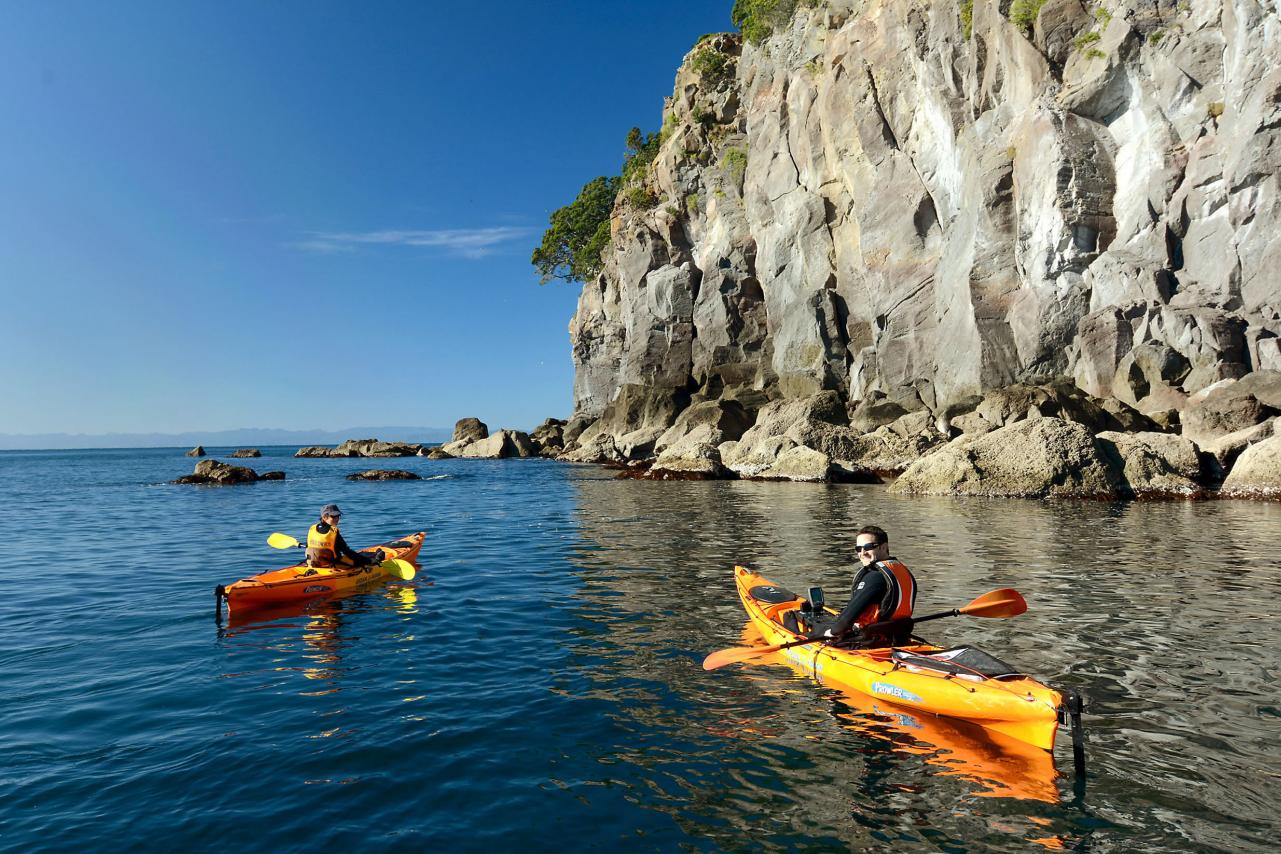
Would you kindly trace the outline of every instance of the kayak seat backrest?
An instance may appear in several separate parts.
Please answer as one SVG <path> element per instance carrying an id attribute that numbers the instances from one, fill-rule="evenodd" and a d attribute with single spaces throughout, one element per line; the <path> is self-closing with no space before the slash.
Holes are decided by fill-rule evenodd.
<path id="1" fill-rule="evenodd" d="M 398 540 L 398 541 L 390 543 L 384 545 L 383 548 L 395 549 L 408 548 L 414 544 L 407 540 Z"/>
<path id="2" fill-rule="evenodd" d="M 1016 668 L 980 650 L 969 647 L 959 647 L 932 653 L 921 654 L 898 650 L 893 651 L 892 659 L 901 664 L 948 674 L 974 676 L 979 675 L 993 679 L 1022 677 L 1027 675 L 1019 672 Z"/>
<path id="3" fill-rule="evenodd" d="M 758 585 L 749 589 L 749 595 L 758 602 L 771 605 L 781 604 L 796 601 L 799 597 L 794 593 L 783 588 L 772 585 Z"/>

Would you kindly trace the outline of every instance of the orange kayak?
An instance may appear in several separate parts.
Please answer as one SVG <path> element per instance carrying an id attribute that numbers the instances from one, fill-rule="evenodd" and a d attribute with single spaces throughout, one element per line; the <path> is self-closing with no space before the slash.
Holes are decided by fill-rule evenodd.
<path id="1" fill-rule="evenodd" d="M 849 650 L 816 643 L 784 649 L 778 653 L 824 684 L 858 693 L 893 706 L 969 722 L 1044 750 L 1052 750 L 1063 699 L 1056 691 L 977 650 L 966 648 L 945 649 L 925 643 L 883 649 Z M 805 634 L 799 629 L 803 598 L 781 588 L 746 567 L 735 566 L 737 591 L 753 625 L 769 646 L 802 639 Z"/>
<path id="2" fill-rule="evenodd" d="M 286 605 L 348 592 L 395 577 L 378 565 L 355 567 L 311 568 L 304 563 L 259 574 L 215 589 L 215 595 L 226 599 L 229 612 Z M 401 559 L 412 563 L 416 561 L 426 533 L 418 532 L 409 536 L 387 543 L 359 550 L 368 553 L 381 549 L 387 559 Z"/>

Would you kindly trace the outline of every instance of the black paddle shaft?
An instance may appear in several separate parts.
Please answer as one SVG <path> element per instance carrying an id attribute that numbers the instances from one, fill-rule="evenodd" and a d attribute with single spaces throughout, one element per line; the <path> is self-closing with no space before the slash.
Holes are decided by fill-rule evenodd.
<path id="1" fill-rule="evenodd" d="M 958 609 L 951 610 L 917 618 L 909 617 L 874 623 L 862 628 L 863 633 L 875 629 L 879 629 L 907 622 L 918 623 L 953 616 L 959 616 L 962 612 Z M 818 638 L 806 638 L 780 645 L 776 648 L 780 650 L 811 643 L 829 640 L 833 638 L 816 637 Z"/>

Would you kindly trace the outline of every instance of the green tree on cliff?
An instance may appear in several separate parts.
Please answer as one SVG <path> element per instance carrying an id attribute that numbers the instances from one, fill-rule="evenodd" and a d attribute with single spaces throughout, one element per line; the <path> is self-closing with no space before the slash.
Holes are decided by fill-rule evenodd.
<path id="1" fill-rule="evenodd" d="M 627 136 L 621 177 L 597 177 L 585 185 L 574 202 L 557 210 L 551 215 L 549 227 L 531 259 L 544 284 L 556 278 L 572 281 L 586 282 L 598 275 L 602 267 L 601 254 L 610 240 L 610 219 L 615 199 L 626 184 L 629 189 L 627 199 L 634 207 L 651 207 L 658 202 L 643 185 L 644 176 L 666 136 L 665 130 L 647 135 L 634 126 Z"/>
<path id="2" fill-rule="evenodd" d="M 600 176 L 585 184 L 574 202 L 557 210 L 551 215 L 549 227 L 543 236 L 542 243 L 533 253 L 532 262 L 540 274 L 542 284 L 558 277 L 567 281 L 586 282 L 598 275 L 602 267 L 601 252 L 610 240 L 610 216 L 620 185 L 620 178 Z"/>

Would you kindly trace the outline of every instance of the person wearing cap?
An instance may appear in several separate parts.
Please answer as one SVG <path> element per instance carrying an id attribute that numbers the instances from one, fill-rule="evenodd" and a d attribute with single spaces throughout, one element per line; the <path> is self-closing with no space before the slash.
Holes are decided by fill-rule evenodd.
<path id="1" fill-rule="evenodd" d="M 319 521 L 309 529 L 307 537 L 306 557 L 308 566 L 315 568 L 325 568 L 337 565 L 356 566 L 366 566 L 379 561 L 377 554 L 361 553 L 350 548 L 341 535 L 338 528 L 341 515 L 339 507 L 335 504 L 327 504 L 322 508 Z"/>
<path id="2" fill-rule="evenodd" d="M 910 618 L 915 604 L 917 585 L 913 574 L 902 562 L 890 555 L 887 532 L 876 526 L 866 526 L 856 534 L 855 549 L 862 566 L 854 577 L 851 597 L 831 627 L 815 636 L 834 639 L 840 646 L 856 648 L 873 648 L 904 644 L 910 641 L 912 625 Z M 890 620 L 903 621 L 891 626 L 869 632 L 864 630 L 872 624 Z"/>

